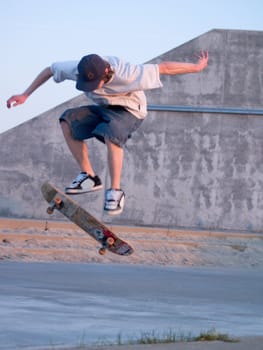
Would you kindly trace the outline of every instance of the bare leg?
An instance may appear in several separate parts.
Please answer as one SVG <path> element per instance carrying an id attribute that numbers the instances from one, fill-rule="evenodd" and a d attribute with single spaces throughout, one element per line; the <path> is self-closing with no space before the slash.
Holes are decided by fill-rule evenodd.
<path id="1" fill-rule="evenodd" d="M 72 154 L 76 160 L 80 167 L 81 171 L 86 172 L 90 175 L 93 176 L 95 175 L 88 156 L 88 149 L 86 143 L 83 141 L 76 140 L 72 137 L 70 128 L 66 122 L 62 121 L 61 126 L 65 139 Z"/>
<path id="2" fill-rule="evenodd" d="M 111 188 L 114 189 L 120 189 L 121 176 L 123 163 L 123 154 L 124 156 L 123 148 L 113 143 L 109 140 L 105 140 L 108 150 L 108 161 L 109 169 L 111 180 Z"/>

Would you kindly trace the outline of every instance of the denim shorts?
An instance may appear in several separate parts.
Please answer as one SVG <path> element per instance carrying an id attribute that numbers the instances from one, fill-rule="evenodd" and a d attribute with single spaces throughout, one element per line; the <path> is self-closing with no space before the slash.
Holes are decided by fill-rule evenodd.
<path id="1" fill-rule="evenodd" d="M 123 146 L 134 131 L 139 127 L 143 120 L 137 118 L 123 107 L 121 106 L 107 106 L 91 105 L 89 106 L 83 106 L 66 110 L 61 116 L 59 120 L 67 122 L 70 127 L 73 138 L 77 140 L 83 140 L 95 137 L 99 140 L 105 143 L 105 139 L 109 140 L 113 143 L 121 147 Z"/>

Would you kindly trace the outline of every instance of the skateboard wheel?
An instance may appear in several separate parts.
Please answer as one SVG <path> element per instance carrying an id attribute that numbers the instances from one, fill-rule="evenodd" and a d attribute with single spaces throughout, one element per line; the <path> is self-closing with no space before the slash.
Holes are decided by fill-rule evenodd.
<path id="1" fill-rule="evenodd" d="M 100 248 L 99 251 L 100 256 L 101 255 L 105 255 L 106 251 L 106 249 L 104 248 Z"/>
<path id="2" fill-rule="evenodd" d="M 112 246 L 114 243 L 114 238 L 110 237 L 108 237 L 106 243 L 107 241 L 107 245 L 109 246 Z"/>
<path id="3" fill-rule="evenodd" d="M 48 207 L 47 210 L 47 212 L 50 216 L 54 211 L 54 209 L 52 207 Z"/>

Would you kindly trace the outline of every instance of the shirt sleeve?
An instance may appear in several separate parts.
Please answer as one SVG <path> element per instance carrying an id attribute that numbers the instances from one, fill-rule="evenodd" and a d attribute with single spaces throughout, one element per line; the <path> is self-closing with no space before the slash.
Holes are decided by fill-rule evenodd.
<path id="1" fill-rule="evenodd" d="M 78 72 L 77 66 L 79 61 L 67 61 L 63 62 L 56 62 L 51 65 L 51 70 L 53 74 L 53 78 L 55 82 L 59 83 L 65 80 L 71 80 L 76 81 Z"/>
<path id="2" fill-rule="evenodd" d="M 108 87 L 110 93 L 110 89 L 114 93 L 121 93 L 159 88 L 163 86 L 160 80 L 159 67 L 157 64 L 131 64 L 115 57 L 107 57 L 106 59 L 111 65 L 115 73 L 111 82 L 105 86 L 105 91 Z"/>
<path id="3" fill-rule="evenodd" d="M 143 90 L 152 89 L 163 87 L 163 85 L 161 81 L 160 82 L 159 66 L 156 64 L 145 64 L 143 65 L 142 66 L 142 77 L 141 82 L 142 88 Z"/>

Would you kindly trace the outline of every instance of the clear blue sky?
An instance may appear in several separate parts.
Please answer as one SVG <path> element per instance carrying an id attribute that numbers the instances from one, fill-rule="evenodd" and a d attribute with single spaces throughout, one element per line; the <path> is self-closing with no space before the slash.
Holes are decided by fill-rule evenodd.
<path id="1" fill-rule="evenodd" d="M 6 107 L 6 100 L 12 95 L 23 92 L 41 70 L 55 61 L 77 59 L 88 53 L 96 53 L 102 55 L 115 55 L 123 58 L 133 63 L 139 63 L 147 61 L 186 42 L 215 28 L 220 29 L 263 30 L 263 0 L 125 0 L 2 0 L 0 4 L 1 77 L 0 87 L 1 99 L 0 109 L 1 115 L 0 133 L 5 131 L 79 94 L 72 82 L 57 84 L 51 80 L 39 89 L 22 105 L 9 110 Z"/>

